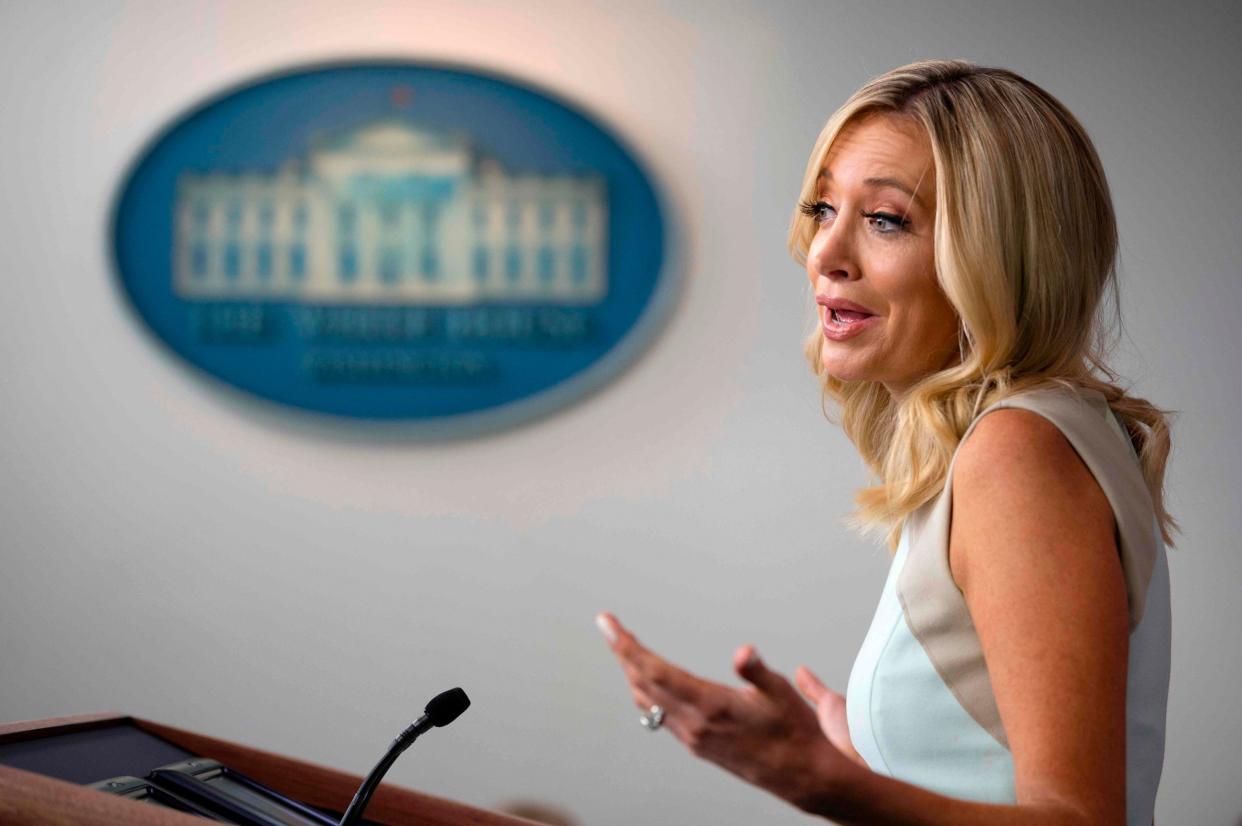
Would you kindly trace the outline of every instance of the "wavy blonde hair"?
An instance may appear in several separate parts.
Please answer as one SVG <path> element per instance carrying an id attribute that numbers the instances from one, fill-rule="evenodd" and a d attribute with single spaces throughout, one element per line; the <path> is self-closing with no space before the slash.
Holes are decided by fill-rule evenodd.
<path id="1" fill-rule="evenodd" d="M 1166 545 L 1173 546 L 1171 532 L 1180 528 L 1164 506 L 1164 476 L 1171 445 L 1168 418 L 1177 414 L 1127 394 L 1105 362 L 1120 318 L 1116 279 L 1117 227 L 1109 190 L 1100 160 L 1082 125 L 1056 98 L 1016 73 L 957 60 L 923 60 L 872 78 L 829 118 L 811 153 L 799 198 L 815 201 L 817 176 L 839 131 L 857 118 L 880 112 L 906 117 L 921 125 L 930 139 L 936 175 L 934 254 L 938 283 L 958 315 L 960 360 L 921 379 L 897 399 L 877 381 L 844 381 L 827 374 L 819 358 L 824 334 L 817 323 L 805 351 L 822 385 L 825 415 L 831 398 L 841 410 L 840 424 L 880 482 L 855 494 L 856 509 L 846 523 L 865 534 L 887 530 L 888 547 L 895 550 L 905 517 L 941 492 L 952 455 L 976 413 L 1002 398 L 1044 384 L 1100 390 L 1121 420 L 1135 448 Z M 789 250 L 803 267 L 817 226 L 814 219 L 795 209 L 789 235 Z M 1110 289 L 1116 325 L 1105 323 L 1103 300 Z"/>

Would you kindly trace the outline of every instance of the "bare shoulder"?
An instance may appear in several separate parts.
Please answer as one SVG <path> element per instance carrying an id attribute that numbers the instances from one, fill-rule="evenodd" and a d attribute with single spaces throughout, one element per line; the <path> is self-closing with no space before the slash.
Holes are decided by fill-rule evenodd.
<path id="1" fill-rule="evenodd" d="M 959 449 L 954 463 L 950 559 L 954 577 L 964 591 L 984 554 L 994 567 L 1002 563 L 1001 556 L 1017 554 L 1016 564 L 1029 563 L 1035 548 L 1041 556 L 1062 553 L 1077 558 L 1056 560 L 1074 566 L 1080 562 L 1084 545 L 1115 555 L 1113 510 L 1099 483 L 1057 425 L 1035 412 L 1019 408 L 1002 408 L 988 413 L 979 421 Z"/>
<path id="2" fill-rule="evenodd" d="M 1072 446 L 1057 426 L 1045 417 L 1024 408 L 1001 408 L 984 415 L 978 422 L 958 451 L 955 467 L 955 482 L 964 474 L 968 475 L 998 460 L 1008 462 L 1017 461 L 1034 466 L 1052 466 L 1055 459 L 1064 462 L 1073 459 L 1082 464 Z"/>

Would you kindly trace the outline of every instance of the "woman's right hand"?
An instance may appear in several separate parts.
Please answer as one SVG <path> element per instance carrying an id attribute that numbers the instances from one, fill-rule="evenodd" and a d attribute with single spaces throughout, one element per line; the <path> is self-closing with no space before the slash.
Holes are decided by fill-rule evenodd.
<path id="1" fill-rule="evenodd" d="M 849 733 L 846 711 L 845 697 L 829 688 L 805 666 L 800 666 L 795 673 L 795 681 L 799 689 L 815 707 L 821 730 L 835 748 L 860 765 L 866 767 L 866 763 L 854 748 Z"/>

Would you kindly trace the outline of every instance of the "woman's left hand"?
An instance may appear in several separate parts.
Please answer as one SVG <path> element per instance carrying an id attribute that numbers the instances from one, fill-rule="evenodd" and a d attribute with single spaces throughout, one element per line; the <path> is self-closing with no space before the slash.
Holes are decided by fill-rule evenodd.
<path id="1" fill-rule="evenodd" d="M 693 753 L 808 812 L 857 766 L 831 743 L 821 730 L 817 714 L 785 677 L 766 668 L 752 645 L 743 646 L 734 654 L 734 670 L 750 684 L 738 689 L 706 681 L 674 666 L 646 648 L 609 613 L 597 616 L 597 623 L 625 671 L 636 705 L 645 712 L 656 704 L 665 710 L 663 725 Z"/>

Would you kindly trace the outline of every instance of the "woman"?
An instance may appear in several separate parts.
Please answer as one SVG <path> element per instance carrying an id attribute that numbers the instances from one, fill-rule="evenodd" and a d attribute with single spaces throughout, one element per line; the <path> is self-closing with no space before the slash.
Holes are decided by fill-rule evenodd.
<path id="1" fill-rule="evenodd" d="M 805 265 L 820 317 L 807 351 L 827 397 L 842 409 L 842 426 L 882 483 L 859 492 L 855 527 L 886 527 L 894 562 L 843 697 L 801 667 L 792 683 L 765 665 L 750 645 L 737 650 L 733 667 L 749 685 L 736 689 L 704 681 L 657 657 L 607 613 L 596 618 L 625 671 L 648 728 L 667 728 L 694 752 L 808 812 L 850 824 L 1151 824 L 1163 755 L 1170 637 L 1166 547 L 1177 524 L 1163 508 L 1163 475 L 1170 444 L 1165 412 L 1125 393 L 1104 363 L 1106 330 L 1097 317 L 1107 287 L 1115 287 L 1116 225 L 1102 166 L 1082 126 L 1057 100 L 1013 72 L 956 61 L 922 61 L 872 79 L 830 118 L 812 153 L 790 234 L 790 251 Z"/>

